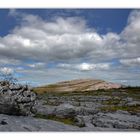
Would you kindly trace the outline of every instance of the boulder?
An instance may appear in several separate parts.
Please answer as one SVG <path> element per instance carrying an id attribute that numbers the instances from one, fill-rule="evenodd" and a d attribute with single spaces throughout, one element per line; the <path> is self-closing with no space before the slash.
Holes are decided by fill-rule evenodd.
<path id="1" fill-rule="evenodd" d="M 95 126 L 93 127 L 111 128 L 114 128 L 123 130 L 124 129 L 129 129 L 140 130 L 140 122 L 139 124 L 140 120 L 139 117 L 135 115 L 132 115 L 130 118 L 130 114 L 126 112 L 122 111 L 118 111 L 114 113 L 99 113 L 93 116 L 92 121 L 91 119 L 91 123 Z"/>
<path id="2" fill-rule="evenodd" d="M 62 104 L 55 108 L 54 112 L 53 110 L 53 115 L 54 115 L 60 118 L 74 118 L 76 115 L 75 107 L 69 104 L 64 104 L 66 103 Z"/>
<path id="3" fill-rule="evenodd" d="M 80 115 L 85 116 L 89 115 L 93 115 L 99 112 L 99 110 L 94 108 L 90 108 L 82 107 L 78 107 L 77 110 L 77 114 Z"/>
<path id="4" fill-rule="evenodd" d="M 75 125 L 79 127 L 85 127 L 86 125 L 85 126 L 85 122 L 83 118 L 84 117 L 76 116 L 75 119 Z"/>
<path id="5" fill-rule="evenodd" d="M 46 105 L 43 103 L 46 103 L 42 101 L 44 100 L 37 100 L 35 106 L 34 106 L 36 109 L 36 115 L 38 115 L 38 114 L 42 116 L 46 116 L 47 117 L 53 115 L 53 113 L 56 108 L 55 106 Z"/>
<path id="6" fill-rule="evenodd" d="M 35 112 L 34 106 L 36 99 L 36 94 L 29 89 L 28 86 L 24 86 L 17 84 L 4 85 L 4 87 L 1 83 L 0 88 L 0 112 L 1 114 L 16 115 L 33 115 Z"/>

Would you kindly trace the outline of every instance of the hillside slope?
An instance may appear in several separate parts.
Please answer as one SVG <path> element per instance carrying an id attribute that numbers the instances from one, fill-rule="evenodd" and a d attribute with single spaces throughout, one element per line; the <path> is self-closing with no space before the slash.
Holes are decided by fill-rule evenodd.
<path id="1" fill-rule="evenodd" d="M 45 93 L 49 92 L 47 93 L 54 92 L 66 92 L 81 91 L 88 91 L 101 89 L 105 89 L 120 88 L 121 86 L 122 85 L 108 82 L 102 80 L 86 79 L 77 79 L 79 80 L 74 80 L 61 82 L 54 84 L 49 85 L 35 88 L 35 91 L 39 93 Z"/>

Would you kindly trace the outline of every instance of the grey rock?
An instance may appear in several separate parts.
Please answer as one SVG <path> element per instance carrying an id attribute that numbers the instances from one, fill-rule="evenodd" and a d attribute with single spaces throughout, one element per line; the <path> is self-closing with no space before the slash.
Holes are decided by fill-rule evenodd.
<path id="1" fill-rule="evenodd" d="M 83 117 L 81 117 L 77 116 L 76 118 L 75 116 L 75 125 L 81 127 L 85 127 L 86 125 L 84 121 Z"/>
<path id="2" fill-rule="evenodd" d="M 27 86 L 15 85 L 16 84 L 11 84 L 7 86 L 2 86 L 1 84 L 0 88 L 1 86 L 0 95 L 0 113 L 12 115 L 33 115 L 33 110 L 36 99 L 36 94 L 34 93 L 30 90 L 29 90 Z"/>
<path id="3" fill-rule="evenodd" d="M 123 114 L 130 115 L 130 113 L 128 111 L 118 110 L 117 109 L 116 114 Z"/>
<path id="4" fill-rule="evenodd" d="M 134 100 L 132 98 L 128 97 L 124 99 L 126 100 L 124 101 L 131 102 Z"/>
<path id="5" fill-rule="evenodd" d="M 69 104 L 64 104 L 66 103 L 62 104 L 55 108 L 55 110 L 53 112 L 54 115 L 61 118 L 72 118 L 76 116 L 76 112 L 74 108 L 75 107 Z"/>
<path id="6" fill-rule="evenodd" d="M 54 132 L 63 132 L 72 131 L 76 132 L 78 131 L 82 132 L 87 131 L 118 131 L 123 129 L 110 128 L 92 127 L 81 127 L 69 125 L 60 122 L 44 119 L 40 119 L 29 116 L 15 116 L 0 114 L 0 122 L 3 122 L 1 123 L 0 124 L 0 132 L 49 132 L 47 131 Z M 129 131 L 128 128 L 127 131 Z M 125 130 L 124 128 L 123 130 Z M 132 131 L 131 129 L 130 131 Z"/>
<path id="7" fill-rule="evenodd" d="M 8 124 L 6 120 L 4 118 L 2 121 L 1 119 L 0 125 L 7 125 Z"/>
<path id="8" fill-rule="evenodd" d="M 122 122 L 116 121 L 111 125 L 115 128 L 122 129 L 129 129 L 130 127 L 134 127 L 129 125 L 131 124 L 123 124 Z"/>
<path id="9" fill-rule="evenodd" d="M 12 116 L 1 114 L 0 115 L 0 131 L 3 132 L 1 131 L 11 132 L 15 132 L 20 131 L 18 132 L 23 132 L 36 131 L 34 132 L 43 131 L 80 131 L 80 128 L 75 126 L 67 125 L 59 122 L 48 120 L 43 119 L 39 119 L 28 116 Z"/>
<path id="10" fill-rule="evenodd" d="M 128 106 L 135 106 L 139 105 L 140 107 L 140 102 L 138 101 L 132 101 L 125 104 Z"/>
<path id="11" fill-rule="evenodd" d="M 9 87 L 10 90 L 19 90 L 23 88 L 22 85 L 18 84 L 11 84 Z"/>
<path id="12" fill-rule="evenodd" d="M 93 115 L 99 112 L 100 111 L 94 108 L 88 108 L 84 107 L 80 107 L 78 108 L 77 109 L 77 114 L 80 115 L 86 116 L 89 115 Z"/>
<path id="13" fill-rule="evenodd" d="M 40 104 L 40 102 L 38 102 L 35 104 L 36 114 L 38 114 L 48 117 L 46 116 L 53 115 L 54 110 L 55 112 L 56 107 L 55 106 L 51 106 L 47 105 L 48 106 Z"/>
<path id="14" fill-rule="evenodd" d="M 120 111 L 113 113 L 99 113 L 94 116 L 93 117 L 91 122 L 95 127 L 110 128 L 114 128 L 123 130 L 124 129 L 129 129 L 140 130 L 140 118 L 138 116 L 134 115 L 130 117 L 130 114 L 126 112 L 125 113 Z"/>
<path id="15" fill-rule="evenodd" d="M 81 103 L 79 102 L 73 101 L 69 101 L 70 104 L 77 107 L 81 105 Z"/>

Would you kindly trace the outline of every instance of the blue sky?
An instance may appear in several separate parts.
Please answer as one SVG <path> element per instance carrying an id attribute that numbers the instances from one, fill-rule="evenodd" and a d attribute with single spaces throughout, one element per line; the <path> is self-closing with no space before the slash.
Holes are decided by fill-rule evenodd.
<path id="1" fill-rule="evenodd" d="M 51 20 L 51 18 L 58 17 L 56 16 L 66 17 L 70 17 L 75 16 L 84 18 L 87 22 L 89 27 L 93 27 L 97 29 L 99 33 L 104 34 L 108 32 L 109 31 L 120 33 L 127 23 L 127 19 L 132 9 L 110 9 L 81 9 L 77 10 L 73 9 L 19 9 L 18 11 L 28 14 L 38 15 L 44 19 Z M 15 26 L 19 25 L 19 21 L 15 20 L 17 19 L 10 16 L 9 15 L 9 9 L 1 9 L 0 12 L 0 22 L 1 20 L 0 27 L 0 31 L 1 29 L 0 35 L 3 36 L 9 33 L 9 31 L 13 29 Z"/>
<path id="2" fill-rule="evenodd" d="M 102 79 L 107 81 L 120 83 L 128 85 L 140 86 L 140 42 L 140 26 L 139 28 L 140 20 L 140 11 L 132 9 L 0 9 L 0 73 L 13 73 L 18 78 L 19 82 L 25 83 L 29 83 L 33 85 L 42 85 L 62 81 L 80 78 L 85 78 Z"/>

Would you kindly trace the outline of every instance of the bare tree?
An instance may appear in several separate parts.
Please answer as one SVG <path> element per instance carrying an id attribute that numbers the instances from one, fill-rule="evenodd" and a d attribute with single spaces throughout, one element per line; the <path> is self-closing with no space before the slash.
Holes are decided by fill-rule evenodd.
<path id="1" fill-rule="evenodd" d="M 14 76 L 13 73 L 12 73 L 7 70 L 3 71 L 5 72 L 1 71 L 0 72 L 0 82 L 1 80 L 3 84 L 14 84 L 18 81 L 17 80 Z"/>

